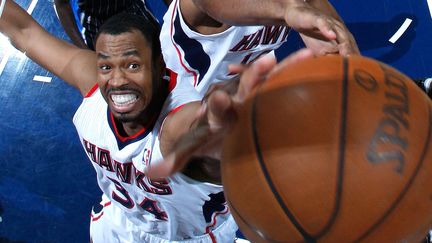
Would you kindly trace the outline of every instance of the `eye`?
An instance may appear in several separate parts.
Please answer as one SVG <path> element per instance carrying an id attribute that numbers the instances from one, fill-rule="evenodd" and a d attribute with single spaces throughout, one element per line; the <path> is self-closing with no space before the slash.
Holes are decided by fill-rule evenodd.
<path id="1" fill-rule="evenodd" d="M 130 63 L 129 65 L 128 63 L 128 68 L 131 69 L 137 69 L 141 66 L 139 64 L 135 63 Z"/>
<path id="2" fill-rule="evenodd" d="M 111 70 L 111 67 L 108 65 L 99 65 L 99 69 L 103 71 L 106 71 Z"/>

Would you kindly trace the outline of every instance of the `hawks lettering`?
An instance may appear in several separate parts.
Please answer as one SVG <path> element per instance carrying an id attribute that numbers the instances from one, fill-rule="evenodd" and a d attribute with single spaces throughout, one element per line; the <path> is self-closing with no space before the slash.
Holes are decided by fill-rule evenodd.
<path id="1" fill-rule="evenodd" d="M 265 45 L 274 44 L 278 41 L 282 41 L 286 39 L 288 35 L 290 28 L 285 26 L 266 26 L 254 33 L 249 35 L 244 36 L 235 46 L 229 50 L 233 52 L 238 52 L 252 49 L 256 47 L 261 44 Z"/>
<path id="2" fill-rule="evenodd" d="M 135 183 L 137 187 L 149 193 L 161 195 L 168 195 L 172 194 L 172 191 L 168 184 L 168 180 L 163 180 L 156 182 L 152 181 L 142 172 L 135 168 L 132 162 L 124 162 L 122 163 L 112 159 L 109 151 L 98 147 L 92 144 L 85 140 L 83 140 L 84 145 L 87 153 L 91 160 L 100 167 L 110 172 L 114 172 L 116 176 L 121 182 L 129 184 Z M 145 155 L 144 161 L 150 155 L 145 151 Z"/>

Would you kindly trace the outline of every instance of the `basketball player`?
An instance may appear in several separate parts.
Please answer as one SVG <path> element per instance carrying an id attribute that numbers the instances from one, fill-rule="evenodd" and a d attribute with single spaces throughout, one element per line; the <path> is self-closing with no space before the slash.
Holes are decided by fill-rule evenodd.
<path id="1" fill-rule="evenodd" d="M 89 48 L 94 50 L 94 40 L 101 25 L 110 17 L 116 14 L 123 12 L 148 16 L 146 17 L 152 16 L 145 3 L 145 0 L 109 0 L 100 1 L 94 0 L 78 0 L 78 11 L 80 20 L 83 27 L 83 33 L 81 33 L 76 23 L 70 0 L 54 0 L 55 7 L 60 21 L 65 31 L 73 43 L 79 47 L 84 48 Z M 172 0 L 164 0 L 165 4 L 169 5 Z"/>
<path id="2" fill-rule="evenodd" d="M 90 229 L 92 242 L 169 242 L 173 241 L 192 242 L 233 242 L 237 228 L 228 210 L 220 185 L 195 180 L 185 174 L 177 173 L 166 179 L 150 180 L 144 172 L 154 161 L 160 160 L 173 149 L 178 147 L 192 137 L 201 137 L 215 129 L 212 124 L 218 123 L 218 113 L 240 103 L 253 87 L 257 85 L 274 64 L 272 59 L 254 63 L 244 74 L 240 84 L 239 92 L 232 96 L 220 90 L 210 95 L 206 105 L 202 105 L 195 90 L 186 88 L 177 94 L 169 93 L 169 82 L 164 79 L 165 73 L 158 40 L 158 24 L 141 16 L 123 14 L 113 17 L 103 25 L 95 43 L 96 52 L 76 47 L 49 34 L 13 1 L 0 0 L 6 9 L 0 19 L 0 31 L 10 38 L 11 42 L 30 58 L 68 83 L 77 88 L 84 98 L 73 119 L 85 152 L 97 172 L 98 183 L 103 192 L 102 211 L 92 213 Z M 204 164 L 197 166 L 207 182 L 212 179 Z M 304 51 L 288 60 L 296 60 L 311 56 L 311 52 Z M 210 155 L 211 150 L 202 147 L 199 155 Z"/>
<path id="3" fill-rule="evenodd" d="M 339 53 L 343 55 L 359 54 L 359 50 L 353 37 L 329 2 L 325 0 L 289 0 L 285 1 L 263 0 L 222 0 L 218 1 L 210 0 L 174 0 L 164 17 L 164 22 L 160 36 L 164 59 L 168 68 L 179 76 L 177 82 L 181 84 L 188 83 L 193 85 L 203 96 L 212 84 L 225 80 L 230 80 L 236 76 L 228 71 L 227 65 L 232 63 L 247 64 L 266 54 L 273 55 L 272 51 L 284 43 L 291 29 L 299 31 L 302 38 L 308 48 L 313 50 L 316 55 L 322 55 L 330 53 Z M 232 26 L 234 25 L 255 25 L 253 26 Z"/>

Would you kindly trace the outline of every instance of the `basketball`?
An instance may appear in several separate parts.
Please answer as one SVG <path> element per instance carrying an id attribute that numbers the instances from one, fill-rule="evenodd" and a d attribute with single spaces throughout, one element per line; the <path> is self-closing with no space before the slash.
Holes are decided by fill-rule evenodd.
<path id="1" fill-rule="evenodd" d="M 237 122 L 224 142 L 222 165 L 222 179 L 226 197 L 232 213 L 242 233 L 252 242 L 421 242 L 426 236 L 432 222 L 432 151 L 431 138 L 432 110 L 431 101 L 409 78 L 393 68 L 373 59 L 357 56 L 344 57 L 338 56 L 326 56 L 303 61 L 285 68 L 273 75 L 249 97 L 239 111 Z"/>

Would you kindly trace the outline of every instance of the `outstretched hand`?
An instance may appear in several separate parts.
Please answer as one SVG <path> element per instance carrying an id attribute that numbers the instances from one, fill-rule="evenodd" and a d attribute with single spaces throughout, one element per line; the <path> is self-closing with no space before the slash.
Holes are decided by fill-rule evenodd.
<path id="1" fill-rule="evenodd" d="M 276 64 L 275 58 L 262 57 L 248 67 L 237 65 L 230 67 L 232 71 L 241 72 L 241 77 L 237 91 L 233 94 L 222 89 L 218 89 L 211 92 L 196 114 L 197 118 L 197 123 L 185 134 L 179 139 L 171 152 L 161 161 L 156 162 L 147 167 L 146 175 L 152 179 L 165 178 L 181 170 L 185 167 L 192 157 L 203 156 L 220 159 L 223 141 L 225 136 L 236 121 L 238 108 L 242 105 L 248 96 L 252 94 L 255 88 L 264 82 L 273 73 L 282 68 L 307 58 L 313 56 L 312 51 L 308 49 L 303 49 L 287 57 L 280 64 Z"/>
<path id="2" fill-rule="evenodd" d="M 300 1 L 295 1 L 295 6 L 287 8 L 285 15 L 286 24 L 299 32 L 307 47 L 313 51 L 315 55 L 334 54 L 349 55 L 356 54 L 360 54 L 357 44 L 353 36 L 342 21 L 338 18 L 329 14 L 328 11 L 332 12 L 332 8 L 331 5 L 327 5 L 327 13 L 322 9 L 318 9 L 307 2 L 302 0 Z M 324 5 L 326 3 L 320 3 Z"/>

